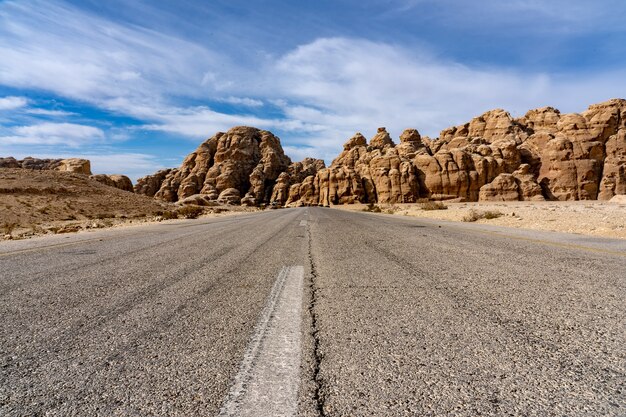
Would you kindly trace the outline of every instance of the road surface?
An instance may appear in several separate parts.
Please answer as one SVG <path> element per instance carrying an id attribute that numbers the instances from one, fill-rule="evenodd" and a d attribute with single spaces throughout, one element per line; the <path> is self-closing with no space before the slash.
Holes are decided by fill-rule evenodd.
<path id="1" fill-rule="evenodd" d="M 275 210 L 238 216 L 182 221 L 4 243 L 0 245 L 0 416 L 280 416 L 284 415 L 321 416 L 626 416 L 626 242 L 609 240 L 317 208 Z"/>

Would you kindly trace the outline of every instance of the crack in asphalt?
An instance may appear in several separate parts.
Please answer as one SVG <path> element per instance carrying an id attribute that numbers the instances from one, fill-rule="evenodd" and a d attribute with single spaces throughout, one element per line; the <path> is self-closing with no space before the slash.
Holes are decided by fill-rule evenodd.
<path id="1" fill-rule="evenodd" d="M 315 263 L 312 252 L 312 238 L 310 222 L 306 223 L 306 231 L 308 243 L 308 258 L 310 266 L 311 276 L 309 287 L 310 289 L 310 300 L 308 309 L 311 320 L 311 335 L 313 339 L 313 378 L 315 386 L 313 397 L 316 407 L 317 414 L 323 417 L 327 416 L 325 409 L 325 405 L 324 382 L 320 372 L 321 361 L 323 360 L 323 355 L 320 348 L 320 338 L 317 320 L 316 307 L 319 289 L 317 285 L 317 272 Z"/>

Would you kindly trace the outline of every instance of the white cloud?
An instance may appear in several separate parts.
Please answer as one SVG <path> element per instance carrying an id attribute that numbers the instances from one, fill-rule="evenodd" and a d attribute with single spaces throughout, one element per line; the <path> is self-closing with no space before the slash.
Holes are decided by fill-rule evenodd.
<path id="1" fill-rule="evenodd" d="M 623 14 L 626 9 L 623 0 L 597 0 L 593 2 L 565 0 L 506 0 L 480 0 L 480 5 L 470 1 L 462 0 L 391 0 L 391 7 L 388 14 L 422 13 L 426 10 L 434 14 L 430 19 L 442 19 L 444 25 L 480 30 L 489 27 L 512 27 L 523 32 L 559 32 L 566 28 L 571 32 L 604 31 L 617 32 L 624 31 L 622 23 Z"/>
<path id="2" fill-rule="evenodd" d="M 160 169 L 166 168 L 152 155 L 137 153 L 114 153 L 96 154 L 86 153 L 73 156 L 88 159 L 91 161 L 92 172 L 100 174 L 121 174 L 129 176 L 134 184 L 138 178 L 150 173 L 153 173 Z"/>
<path id="3" fill-rule="evenodd" d="M 238 105 L 242 105 L 248 107 L 260 107 L 264 105 L 263 101 L 246 97 L 237 97 L 232 96 L 221 99 L 218 99 L 218 101 L 231 104 Z"/>
<path id="4" fill-rule="evenodd" d="M 76 148 L 89 144 L 101 142 L 105 139 L 105 134 L 101 129 L 90 126 L 70 123 L 41 123 L 41 124 L 26 126 L 19 126 L 10 128 L 12 135 L 0 136 L 0 143 L 6 145 L 58 145 Z"/>
<path id="5" fill-rule="evenodd" d="M 22 97 L 10 96 L 0 98 L 0 110 L 12 110 L 24 107 L 28 104 L 28 99 Z"/>
<path id="6" fill-rule="evenodd" d="M 404 128 L 414 127 L 435 138 L 441 129 L 467 121 L 489 109 L 504 108 L 516 115 L 522 115 L 529 109 L 547 105 L 559 107 L 564 111 L 583 111 L 587 105 L 617 96 L 626 96 L 626 70 L 592 76 L 581 74 L 564 76 L 535 73 L 526 74 L 495 68 L 474 68 L 438 58 L 425 52 L 413 51 L 397 46 L 358 39 L 334 38 L 318 40 L 299 47 L 277 60 L 271 72 L 276 81 L 271 88 L 289 100 L 276 102 L 289 120 L 297 120 L 322 128 L 310 136 L 304 135 L 300 144 L 314 148 L 320 154 L 331 154 L 340 150 L 340 145 L 357 130 L 369 136 L 374 135 L 377 126 L 386 126 L 396 139 Z"/>
<path id="7" fill-rule="evenodd" d="M 65 117 L 70 116 L 77 115 L 77 113 L 65 111 L 57 110 L 52 110 L 37 108 L 31 108 L 26 110 L 26 113 L 36 115 L 46 116 L 53 117 Z"/>
<path id="8" fill-rule="evenodd" d="M 626 97 L 626 70 L 589 74 L 578 73 L 560 74 L 521 72 L 500 68 L 463 65 L 421 49 L 354 38 L 321 38 L 277 56 L 258 55 L 253 65 L 235 65 L 224 53 L 218 53 L 211 47 L 136 26 L 125 26 L 81 11 L 62 2 L 33 0 L 0 3 L 0 83 L 15 88 L 30 88 L 47 91 L 141 120 L 145 123 L 142 129 L 168 132 L 199 140 L 236 125 L 250 125 L 279 132 L 285 148 L 302 156 L 303 149 L 328 161 L 341 149 L 341 144 L 357 130 L 371 137 L 379 126 L 386 126 L 396 139 L 404 128 L 414 127 L 431 136 L 436 136 L 441 129 L 466 121 L 490 108 L 504 108 L 519 116 L 531 108 L 552 104 L 564 111 L 581 111 L 589 104 L 618 96 Z M 79 147 L 104 139 L 102 130 L 79 129 L 73 124 L 50 124 L 47 129 L 22 127 L 0 136 L 0 143 L 65 145 Z M 517 0 L 511 3 L 489 0 L 489 13 L 505 15 L 524 9 L 547 15 L 556 10 L 552 4 L 530 0 Z M 235 114 L 221 113 L 207 106 L 184 105 L 203 101 L 223 101 L 240 107 Z M 64 116 L 44 109 L 29 109 L 31 114 Z M 575 17 L 583 15 L 590 8 L 585 6 L 583 12 L 574 7 L 567 10 Z M 265 102 L 278 107 L 283 114 L 269 113 Z M 420 5 L 434 0 L 416 0 L 403 6 Z M 464 13 L 454 13 L 454 20 L 462 18 L 474 24 Z M 457 1 L 446 1 L 447 7 L 462 4 Z M 466 4 L 462 10 L 473 8 Z"/>
<path id="9" fill-rule="evenodd" d="M 199 89 L 203 75 L 216 61 L 224 69 L 228 61 L 206 48 L 181 39 L 136 26 L 124 26 L 81 11 L 61 2 L 32 0 L 25 2 L 10 2 L 3 4 L 0 16 L 0 67 L 0 83 L 20 88 L 35 88 L 54 92 L 62 96 L 98 103 L 109 98 L 128 97 L 157 100 L 164 93 L 192 96 L 209 89 L 211 85 Z"/>

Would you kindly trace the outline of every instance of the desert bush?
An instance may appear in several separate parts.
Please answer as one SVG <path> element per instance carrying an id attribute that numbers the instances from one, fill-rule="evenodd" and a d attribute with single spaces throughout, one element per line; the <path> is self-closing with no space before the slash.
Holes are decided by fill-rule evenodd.
<path id="1" fill-rule="evenodd" d="M 498 211 L 486 211 L 484 214 L 484 218 L 487 219 L 494 219 L 503 216 L 503 213 L 502 213 Z"/>
<path id="2" fill-rule="evenodd" d="M 463 222 L 474 222 L 480 219 L 494 219 L 503 216 L 503 213 L 496 211 L 488 211 L 482 212 L 472 209 L 471 209 L 467 215 L 462 218 Z"/>
<path id="3" fill-rule="evenodd" d="M 161 216 L 163 220 L 179 219 L 178 218 L 178 213 L 175 211 L 171 211 L 167 210 L 169 211 L 164 211 Z"/>
<path id="4" fill-rule="evenodd" d="M 199 217 L 200 215 L 204 213 L 204 209 L 202 207 L 193 205 L 188 205 L 182 207 L 177 210 L 178 216 L 187 219 L 195 219 Z"/>
<path id="5" fill-rule="evenodd" d="M 440 202 L 433 201 L 430 201 L 422 203 L 421 208 L 423 210 L 428 210 L 426 211 L 435 210 L 445 210 L 448 208 L 444 203 Z"/>
<path id="6" fill-rule="evenodd" d="M 475 210 L 471 209 L 468 213 L 468 214 L 463 217 L 462 220 L 464 222 L 474 222 L 480 219 L 481 217 L 480 218 L 481 213 Z"/>
<path id="7" fill-rule="evenodd" d="M 2 226 L 2 231 L 4 235 L 9 235 L 14 231 L 17 226 L 17 224 L 15 223 L 4 222 Z"/>
<path id="8" fill-rule="evenodd" d="M 398 206 L 392 205 L 386 208 L 385 207 L 384 213 L 389 214 L 393 214 L 397 212 L 400 208 Z"/>
<path id="9" fill-rule="evenodd" d="M 377 204 L 373 203 L 370 203 L 362 210 L 366 212 L 381 213 L 382 211 L 382 210 Z"/>
<path id="10" fill-rule="evenodd" d="M 36 235 L 45 233 L 45 231 L 41 226 L 37 225 L 32 225 L 31 228 L 31 232 Z"/>

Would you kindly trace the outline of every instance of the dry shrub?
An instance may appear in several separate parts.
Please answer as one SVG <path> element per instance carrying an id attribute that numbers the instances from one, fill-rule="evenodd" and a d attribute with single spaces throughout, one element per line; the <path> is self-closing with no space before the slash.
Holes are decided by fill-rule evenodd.
<path id="1" fill-rule="evenodd" d="M 179 219 L 178 218 L 178 213 L 175 211 L 168 211 L 170 210 L 162 212 L 161 216 L 163 220 Z"/>
<path id="2" fill-rule="evenodd" d="M 382 211 L 382 210 L 377 204 L 373 203 L 370 203 L 362 210 L 366 212 L 381 213 Z"/>
<path id="3" fill-rule="evenodd" d="M 4 235 L 11 235 L 11 234 L 15 229 L 17 226 L 17 224 L 15 223 L 4 222 L 2 226 L 2 231 Z"/>
<path id="4" fill-rule="evenodd" d="M 388 214 L 392 214 L 396 213 L 396 212 L 401 209 L 398 206 L 392 205 L 388 207 L 384 210 L 384 213 Z"/>
<path id="5" fill-rule="evenodd" d="M 480 219 L 494 219 L 503 216 L 503 213 L 496 211 L 487 211 L 483 212 L 471 209 L 467 215 L 462 218 L 463 222 L 474 222 Z"/>
<path id="6" fill-rule="evenodd" d="M 197 218 L 204 213 L 204 209 L 202 207 L 193 205 L 189 205 L 179 208 L 177 211 L 178 216 L 187 219 L 195 219 Z"/>
<path id="7" fill-rule="evenodd" d="M 484 218 L 490 220 L 488 219 L 493 219 L 498 218 L 504 215 L 502 212 L 496 211 L 486 211 L 484 214 Z"/>
<path id="8" fill-rule="evenodd" d="M 428 210 L 426 211 L 435 210 L 445 210 L 448 208 L 444 203 L 440 202 L 432 201 L 427 201 L 429 202 L 422 203 L 421 208 L 423 210 Z"/>
<path id="9" fill-rule="evenodd" d="M 31 225 L 31 232 L 36 235 L 45 233 L 45 231 L 41 226 L 37 225 Z"/>

